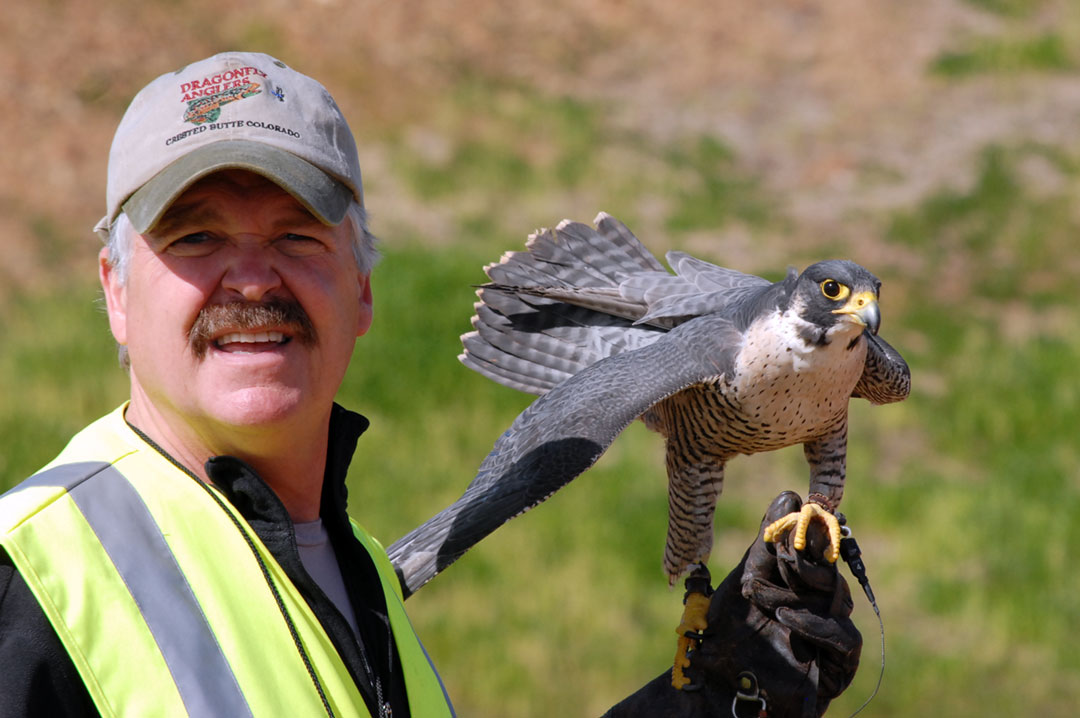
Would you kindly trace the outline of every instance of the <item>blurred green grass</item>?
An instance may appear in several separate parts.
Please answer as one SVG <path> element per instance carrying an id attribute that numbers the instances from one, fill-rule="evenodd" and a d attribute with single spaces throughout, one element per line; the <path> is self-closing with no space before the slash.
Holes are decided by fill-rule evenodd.
<path id="1" fill-rule="evenodd" d="M 1080 579 L 1069 563 L 1080 550 L 1080 474 L 1078 468 L 1080 332 L 1075 241 L 1080 221 L 1074 209 L 1080 159 L 1065 148 L 1020 144 L 987 147 L 970 187 L 941 189 L 908 208 L 871 217 L 878 238 L 858 247 L 836 240 L 836 252 L 853 252 L 885 280 L 883 333 L 912 363 L 915 393 L 903 404 L 880 408 L 853 403 L 848 489 L 843 508 L 858 534 L 886 623 L 889 662 L 883 691 L 869 709 L 872 715 L 1071 715 L 1080 700 L 1080 654 L 1072 638 L 1080 628 Z M 528 88 L 469 81 L 457 88 L 434 123 L 444 146 L 393 133 L 385 138 L 394 174 L 424 202 L 460 206 L 442 243 L 406 231 L 384 239 L 384 258 L 373 277 L 377 320 L 359 344 L 339 400 L 374 420 L 350 472 L 351 509 L 386 544 L 458 497 L 496 438 L 531 398 L 491 384 L 458 365 L 459 334 L 468 330 L 474 284 L 484 280 L 480 267 L 508 249 L 520 249 L 529 227 L 514 226 L 502 209 L 519 197 L 527 204 L 561 191 L 594 200 L 635 227 L 647 197 L 668 236 L 642 238 L 657 255 L 695 233 L 740 225 L 767 243 L 784 219 L 724 141 L 707 135 L 656 142 L 606 125 L 603 108 L 543 95 Z M 464 716 L 596 715 L 669 665 L 681 592 L 668 590 L 659 565 L 667 516 L 661 440 L 635 424 L 593 469 L 541 507 L 504 527 L 408 602 L 411 614 Z M 85 276 L 13 295 L 0 319 L 0 489 L 12 485 L 52 458 L 72 433 L 123 400 L 126 388 L 92 281 L 94 257 L 87 253 Z M 718 511 L 714 575 L 739 561 L 770 498 L 784 488 L 806 491 L 806 468 L 798 448 L 734 461 Z M 830 714 L 847 716 L 870 693 L 877 676 L 877 626 L 867 604 L 857 595 L 855 618 L 866 639 L 861 673 Z M 50 224 L 49 242 L 76 244 Z M 547 205 L 542 212 L 554 222 L 568 211 Z M 898 252 L 908 260 L 900 266 L 882 266 Z M 791 247 L 793 263 L 813 248 Z"/>
<path id="2" fill-rule="evenodd" d="M 997 38 L 981 38 L 973 41 L 965 48 L 944 53 L 936 59 L 932 66 L 933 71 L 941 75 L 954 77 L 987 73 L 1014 73 L 1032 71 L 1046 71 L 1063 72 L 1075 69 L 1075 62 L 1070 58 L 1065 39 L 1057 33 L 1045 33 L 1034 37 L 1004 40 Z"/>

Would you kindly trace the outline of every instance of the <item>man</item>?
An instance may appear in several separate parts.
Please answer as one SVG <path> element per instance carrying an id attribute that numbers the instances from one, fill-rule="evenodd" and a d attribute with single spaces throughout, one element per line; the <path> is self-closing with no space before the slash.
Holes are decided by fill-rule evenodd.
<path id="1" fill-rule="evenodd" d="M 344 480 L 355 443 L 368 422 L 332 402 L 358 339 L 373 319 L 369 275 L 375 252 L 365 224 L 360 168 L 351 131 L 325 88 L 267 55 L 226 52 L 156 79 L 136 96 L 117 129 L 110 154 L 106 214 L 98 228 L 107 238 L 98 263 L 111 328 L 130 376 L 131 400 L 77 434 L 53 463 L 0 498 L 0 716 L 182 715 L 452 716 L 450 702 L 403 609 L 400 586 L 382 547 L 346 515 Z M 813 650 L 789 661 L 791 629 L 757 612 L 754 630 L 736 647 L 705 635 L 697 655 L 708 657 L 714 645 L 749 669 L 773 658 L 762 685 L 796 685 L 812 705 L 841 691 L 855 671 L 850 661 L 823 662 Z M 652 714 L 658 704 L 735 696 L 734 675 L 691 657 L 690 675 L 719 688 L 697 698 L 646 688 L 618 709 Z M 823 643 L 822 655 L 853 654 L 848 601 L 829 599 L 799 635 L 841 634 L 846 640 Z M 754 562 L 744 561 L 731 576 L 764 576 L 776 584 L 777 552 L 760 549 Z M 713 601 L 718 612 L 749 611 L 739 591 L 721 590 Z M 831 565 L 821 595 L 843 597 L 846 586 Z M 830 684 L 804 677 L 815 664 L 840 666 Z M 776 681 L 783 671 L 792 672 L 794 684 Z M 805 590 L 787 603 L 805 604 Z"/>
<path id="2" fill-rule="evenodd" d="M 99 262 L 110 326 L 130 373 L 131 401 L 78 434 L 55 461 L 0 502 L 0 626 L 1 630 L 0 713 L 7 715 L 451 715 L 441 684 L 405 617 L 395 574 L 380 546 L 346 516 L 344 481 L 353 446 L 368 422 L 332 403 L 355 346 L 373 319 L 369 274 L 374 252 L 364 219 L 361 175 L 353 137 L 338 107 L 322 85 L 265 55 L 226 52 L 159 78 L 139 92 L 119 125 L 110 154 L 106 216 L 98 227 L 110 237 Z"/>

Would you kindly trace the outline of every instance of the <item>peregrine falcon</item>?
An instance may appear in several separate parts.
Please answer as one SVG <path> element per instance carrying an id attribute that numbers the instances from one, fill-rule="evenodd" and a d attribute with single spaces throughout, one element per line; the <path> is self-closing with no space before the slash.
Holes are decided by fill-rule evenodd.
<path id="1" fill-rule="evenodd" d="M 675 274 L 669 273 L 621 222 L 601 212 L 593 227 L 568 220 L 530 236 L 524 252 L 510 252 L 484 270 L 492 281 L 479 289 L 473 332 L 463 335 L 463 364 L 506 386 L 540 395 L 499 439 L 461 498 L 389 549 L 410 594 L 502 523 L 536 505 L 594 464 L 626 426 L 638 418 L 665 438 L 669 494 L 669 524 L 663 562 L 669 581 L 706 564 L 711 549 L 715 506 L 722 487 L 725 463 L 735 456 L 802 444 L 810 469 L 809 499 L 802 513 L 776 523 L 772 535 L 795 527 L 797 540 L 812 516 L 822 516 L 833 529 L 833 561 L 840 531 L 832 513 L 843 497 L 849 399 L 857 396 L 878 404 L 904 400 L 910 389 L 910 372 L 900 354 L 878 336 L 880 281 L 860 265 L 839 259 L 820 262 L 775 283 L 673 251 L 665 255 Z"/>

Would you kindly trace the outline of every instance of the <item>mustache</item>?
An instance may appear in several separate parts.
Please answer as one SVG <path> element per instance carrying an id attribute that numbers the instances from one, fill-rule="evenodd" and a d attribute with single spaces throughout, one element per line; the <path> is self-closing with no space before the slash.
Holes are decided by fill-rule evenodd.
<path id="1" fill-rule="evenodd" d="M 281 330 L 303 345 L 309 347 L 317 343 L 316 330 L 307 314 L 298 302 L 280 298 L 274 298 L 262 303 L 232 302 L 205 306 L 200 312 L 189 331 L 189 344 L 196 358 L 202 359 L 210 349 L 214 336 L 226 330 L 252 331 L 270 328 Z"/>

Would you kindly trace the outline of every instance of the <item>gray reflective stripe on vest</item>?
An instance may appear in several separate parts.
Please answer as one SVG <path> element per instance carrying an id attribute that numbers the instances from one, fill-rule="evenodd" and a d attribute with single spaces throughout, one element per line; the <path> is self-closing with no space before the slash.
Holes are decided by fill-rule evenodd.
<path id="1" fill-rule="evenodd" d="M 234 675 L 188 583 L 150 512 L 130 482 L 111 465 L 96 462 L 62 465 L 36 475 L 20 486 L 58 486 L 66 489 L 98 538 L 136 603 L 159 648 L 189 715 L 194 716 L 252 716 L 251 712 Z"/>

